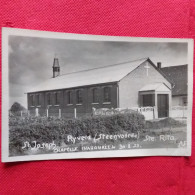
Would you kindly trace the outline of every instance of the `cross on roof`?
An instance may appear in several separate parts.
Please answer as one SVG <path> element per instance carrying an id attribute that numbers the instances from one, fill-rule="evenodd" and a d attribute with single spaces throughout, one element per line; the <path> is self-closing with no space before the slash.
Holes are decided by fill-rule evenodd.
<path id="1" fill-rule="evenodd" d="M 150 67 L 148 64 L 148 61 L 145 67 L 144 65 L 144 68 L 146 68 L 147 75 L 148 77 L 148 71 Z"/>

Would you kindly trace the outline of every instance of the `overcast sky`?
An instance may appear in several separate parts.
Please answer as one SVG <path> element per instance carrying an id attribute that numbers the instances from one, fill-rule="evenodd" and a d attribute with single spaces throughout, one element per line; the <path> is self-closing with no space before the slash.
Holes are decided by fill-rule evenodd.
<path id="1" fill-rule="evenodd" d="M 9 36 L 9 71 L 10 93 L 10 106 L 16 101 L 27 107 L 27 98 L 25 93 L 31 88 L 45 80 L 52 77 L 52 67 L 55 54 L 58 57 L 61 69 L 61 74 L 81 70 L 124 62 L 141 58 L 148 57 L 155 63 L 158 62 L 162 62 L 162 67 L 169 66 L 187 64 L 187 43 L 143 43 L 121 42 L 109 42 L 72 40 L 56 39 L 50 39 L 15 36 Z"/>

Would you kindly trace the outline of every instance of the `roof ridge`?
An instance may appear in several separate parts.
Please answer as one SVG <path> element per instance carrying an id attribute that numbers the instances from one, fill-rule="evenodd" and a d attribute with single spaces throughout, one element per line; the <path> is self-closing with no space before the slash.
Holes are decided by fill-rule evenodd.
<path id="1" fill-rule="evenodd" d="M 114 64 L 104 66 L 100 67 L 93 68 L 84 70 L 77 71 L 68 73 L 62 74 L 55 78 L 59 78 L 61 76 L 68 75 L 76 73 L 84 72 L 92 70 L 100 69 L 108 67 L 117 66 L 122 64 L 126 64 L 126 63 L 138 61 L 146 59 L 144 60 L 147 60 L 149 58 L 148 57 L 142 58 L 135 60 L 127 61 Z"/>
<path id="2" fill-rule="evenodd" d="M 181 64 L 183 65 L 179 65 L 167 66 L 161 68 L 161 69 L 165 68 L 176 67 L 187 66 L 189 64 Z"/>

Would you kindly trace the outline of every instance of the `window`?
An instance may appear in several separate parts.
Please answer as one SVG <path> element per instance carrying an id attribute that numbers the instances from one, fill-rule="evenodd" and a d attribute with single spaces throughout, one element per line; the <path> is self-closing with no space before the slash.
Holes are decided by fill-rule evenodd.
<path id="1" fill-rule="evenodd" d="M 111 91 L 110 87 L 105 87 L 104 90 L 104 102 L 111 102 Z"/>
<path id="2" fill-rule="evenodd" d="M 52 95 L 53 94 L 49 93 L 47 95 L 47 105 L 52 105 Z"/>
<path id="3" fill-rule="evenodd" d="M 147 95 L 143 95 L 142 98 L 142 107 L 149 107 L 147 106 L 151 107 L 149 106 L 154 106 L 154 94 L 145 94 Z"/>
<path id="4" fill-rule="evenodd" d="M 187 106 L 187 97 L 183 97 L 183 106 Z"/>
<path id="5" fill-rule="evenodd" d="M 30 95 L 30 104 L 31 106 L 35 106 L 35 96 L 34 95 Z"/>
<path id="6" fill-rule="evenodd" d="M 73 103 L 72 100 L 72 93 L 73 92 L 69 91 L 67 93 L 67 102 L 68 104 L 72 104 Z"/>
<path id="7" fill-rule="evenodd" d="M 59 105 L 60 103 L 60 94 L 61 93 L 57 92 L 55 94 L 55 105 Z"/>
<path id="8" fill-rule="evenodd" d="M 42 105 L 40 103 L 40 94 L 36 94 L 36 105 L 38 106 Z"/>
<path id="9" fill-rule="evenodd" d="M 82 98 L 82 94 L 81 90 L 79 90 L 76 92 L 76 96 L 77 104 L 82 104 L 82 100 L 83 102 Z"/>
<path id="10" fill-rule="evenodd" d="M 98 103 L 99 99 L 98 101 L 99 98 L 98 97 L 98 90 L 99 89 L 95 88 L 92 90 L 93 102 L 94 103 Z"/>

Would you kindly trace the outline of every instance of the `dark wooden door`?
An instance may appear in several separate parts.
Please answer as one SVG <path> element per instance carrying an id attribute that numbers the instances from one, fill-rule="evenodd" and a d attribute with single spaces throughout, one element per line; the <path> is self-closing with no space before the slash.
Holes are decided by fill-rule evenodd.
<path id="1" fill-rule="evenodd" d="M 169 109 L 168 96 L 167 94 L 159 94 L 157 95 L 158 111 L 158 118 L 168 117 L 169 113 Z"/>

